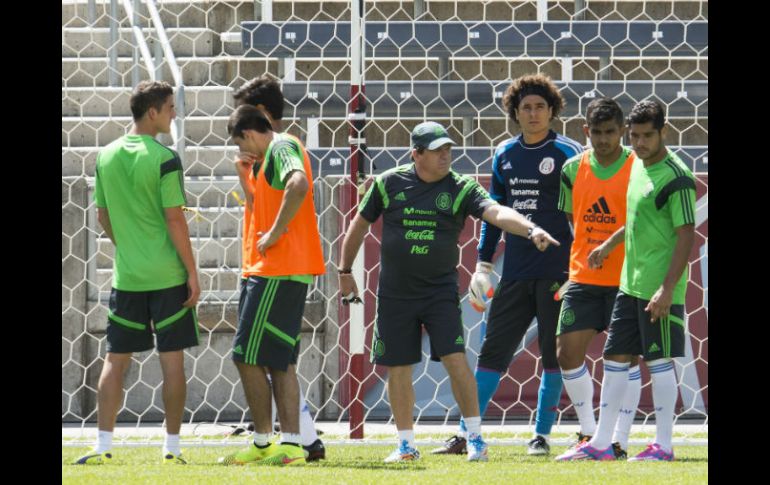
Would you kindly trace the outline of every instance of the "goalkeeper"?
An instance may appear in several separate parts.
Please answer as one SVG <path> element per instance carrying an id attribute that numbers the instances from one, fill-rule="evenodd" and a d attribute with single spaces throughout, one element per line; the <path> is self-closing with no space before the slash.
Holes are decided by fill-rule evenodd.
<path id="1" fill-rule="evenodd" d="M 558 134 L 548 127 L 558 115 L 565 102 L 548 76 L 539 74 L 520 77 L 509 86 L 503 99 L 504 108 L 510 118 L 521 127 L 522 133 L 499 144 L 493 156 L 490 196 L 501 204 L 519 211 L 537 226 L 541 226 L 563 244 L 542 252 L 538 251 L 524 238 L 516 234 L 507 234 L 502 279 L 494 295 L 475 375 L 478 388 L 478 399 L 482 416 L 534 316 L 538 323 L 538 340 L 544 372 L 539 390 L 535 433 L 526 450 L 531 455 L 546 455 L 551 451 L 547 440 L 555 419 L 562 388 L 562 379 L 556 356 L 555 337 L 560 305 L 554 298 L 554 294 L 566 280 L 572 236 L 567 220 L 558 208 L 561 169 L 566 160 L 582 152 L 582 146 L 574 140 Z M 481 226 L 478 262 L 470 286 L 470 300 L 475 309 L 483 312 L 492 293 L 489 276 L 493 268 L 491 261 L 501 234 L 500 229 L 485 222 Z M 466 447 L 466 421 L 461 421 L 459 434 L 449 439 L 444 447 L 432 452 L 436 454 L 463 454 Z"/>

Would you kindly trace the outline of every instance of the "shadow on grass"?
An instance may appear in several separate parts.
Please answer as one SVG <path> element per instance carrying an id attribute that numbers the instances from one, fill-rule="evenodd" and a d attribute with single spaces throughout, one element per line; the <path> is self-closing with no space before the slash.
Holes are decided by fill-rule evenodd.
<path id="1" fill-rule="evenodd" d="M 336 460 L 334 461 L 324 461 L 305 465 L 306 467 L 321 468 L 344 468 L 355 469 L 378 470 L 398 471 L 409 470 L 424 470 L 428 469 L 425 465 L 416 463 L 396 463 L 388 464 L 383 462 L 377 461 L 345 460 Z"/>

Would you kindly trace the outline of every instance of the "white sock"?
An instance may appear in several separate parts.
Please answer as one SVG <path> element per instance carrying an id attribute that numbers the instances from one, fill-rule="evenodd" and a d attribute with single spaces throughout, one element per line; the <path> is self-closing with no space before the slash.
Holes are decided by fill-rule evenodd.
<path id="1" fill-rule="evenodd" d="M 476 416 L 474 417 L 468 417 L 464 418 L 467 430 L 467 435 L 469 440 L 475 438 L 475 436 L 481 437 L 481 416 Z"/>
<path id="2" fill-rule="evenodd" d="M 252 436 L 254 444 L 260 447 L 264 447 L 268 445 L 270 437 L 272 433 L 261 433 L 253 432 Z"/>
<path id="3" fill-rule="evenodd" d="M 274 394 L 272 394 L 271 407 L 271 427 L 272 425 L 271 431 L 275 430 L 274 426 L 278 419 L 277 406 Z"/>
<path id="4" fill-rule="evenodd" d="M 604 360 L 604 374 L 601 391 L 600 400 L 600 410 L 599 419 L 596 431 L 590 442 L 593 447 L 600 450 L 608 448 L 611 444 L 611 436 L 616 424 L 621 405 L 628 381 L 628 375 L 629 363 L 620 363 Z"/>
<path id="5" fill-rule="evenodd" d="M 293 443 L 299 445 L 301 444 L 301 438 L 300 434 L 284 433 L 283 431 L 281 434 L 281 443 Z"/>
<path id="6" fill-rule="evenodd" d="M 647 367 L 650 372 L 652 381 L 652 391 L 655 410 L 656 422 L 656 436 L 655 441 L 665 452 L 671 452 L 672 444 L 674 409 L 678 394 L 678 390 L 674 368 L 674 362 L 670 359 L 658 359 L 653 361 L 647 362 Z"/>
<path id="7" fill-rule="evenodd" d="M 548 439 L 550 435 L 551 434 L 541 434 L 535 433 L 532 435 L 532 439 L 533 439 L 539 436 L 543 437 L 546 441 L 548 444 Z"/>
<path id="8" fill-rule="evenodd" d="M 637 410 L 641 392 L 641 377 L 639 365 L 630 368 L 627 386 L 623 399 L 619 415 L 613 436 L 612 442 L 618 442 L 623 450 L 627 450 L 630 432 Z"/>
<path id="9" fill-rule="evenodd" d="M 111 450 L 112 444 L 113 432 L 99 430 L 96 443 L 95 450 L 98 453 L 103 453 Z"/>
<path id="10" fill-rule="evenodd" d="M 180 435 L 178 434 L 173 435 L 167 433 L 165 437 L 165 441 L 163 447 L 164 453 L 171 453 L 178 456 L 181 452 L 180 447 Z"/>
<path id="11" fill-rule="evenodd" d="M 593 400 L 594 390 L 592 378 L 584 362 L 580 367 L 570 370 L 562 369 L 562 377 L 564 386 L 577 414 L 579 421 L 582 434 L 591 436 L 595 433 L 596 427 L 596 422 L 593 407 Z"/>
<path id="12" fill-rule="evenodd" d="M 300 386 L 299 395 L 299 406 L 300 412 L 299 421 L 300 432 L 302 439 L 302 443 L 304 446 L 308 446 L 314 443 L 319 438 L 315 428 L 315 424 L 311 415 L 304 395 Z"/>
<path id="13" fill-rule="evenodd" d="M 414 448 L 414 432 L 413 428 L 408 430 L 398 430 L 398 435 L 399 445 L 400 447 L 401 442 L 405 440 L 407 441 L 410 448 Z"/>

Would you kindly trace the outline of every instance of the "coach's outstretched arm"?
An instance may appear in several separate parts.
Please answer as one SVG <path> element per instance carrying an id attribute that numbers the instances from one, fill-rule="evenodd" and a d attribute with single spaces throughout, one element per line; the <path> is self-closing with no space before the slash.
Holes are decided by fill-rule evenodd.
<path id="1" fill-rule="evenodd" d="M 546 231 L 529 220 L 517 211 L 509 207 L 497 204 L 488 207 L 484 212 L 482 216 L 483 220 L 498 227 L 507 232 L 530 239 L 539 251 L 544 251 L 550 245 L 560 246 L 560 243 L 556 240 Z"/>
<path id="2" fill-rule="evenodd" d="M 359 293 L 356 282 L 351 272 L 353 262 L 363 242 L 365 236 L 371 224 L 358 213 L 354 218 L 347 232 L 343 241 L 340 259 L 340 263 L 338 268 L 339 274 L 339 284 L 340 292 L 343 298 L 350 298 L 359 296 Z"/>

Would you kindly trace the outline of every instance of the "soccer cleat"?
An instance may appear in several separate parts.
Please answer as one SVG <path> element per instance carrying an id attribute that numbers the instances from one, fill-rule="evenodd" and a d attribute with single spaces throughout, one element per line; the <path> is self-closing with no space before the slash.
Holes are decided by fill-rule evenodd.
<path id="1" fill-rule="evenodd" d="M 306 462 L 304 447 L 298 445 L 281 443 L 281 444 L 273 446 L 273 453 L 259 461 L 259 465 L 289 466 L 304 465 Z"/>
<path id="2" fill-rule="evenodd" d="M 475 435 L 468 440 L 467 453 L 467 461 L 479 461 L 488 462 L 488 446 L 483 440 L 480 435 Z"/>
<path id="3" fill-rule="evenodd" d="M 419 459 L 420 455 L 419 451 L 415 448 L 409 446 L 408 441 L 402 440 L 398 448 L 391 453 L 384 461 L 386 463 L 393 463 L 407 461 L 414 461 Z"/>
<path id="4" fill-rule="evenodd" d="M 73 464 L 80 465 L 93 465 L 109 463 L 112 459 L 112 454 L 110 451 L 99 453 L 94 449 L 93 449 L 86 454 L 80 457 Z"/>
<path id="5" fill-rule="evenodd" d="M 619 442 L 614 442 L 616 443 L 612 443 L 613 452 L 616 459 L 617 460 L 627 460 L 628 456 L 626 450 L 623 450 Z"/>
<path id="6" fill-rule="evenodd" d="M 231 454 L 218 459 L 218 463 L 224 465 L 243 465 L 260 461 L 274 452 L 276 445 L 270 442 L 266 448 L 259 448 L 252 441 L 247 447 Z"/>
<path id="7" fill-rule="evenodd" d="M 590 460 L 602 461 L 615 460 L 612 446 L 609 447 L 603 450 L 599 450 L 591 446 L 588 442 L 584 442 L 573 448 L 568 449 L 566 452 L 556 457 L 556 461 L 567 461 Z"/>
<path id="8" fill-rule="evenodd" d="M 451 438 L 447 440 L 443 446 L 435 449 L 430 452 L 432 454 L 458 454 L 458 455 L 467 453 L 467 441 L 465 438 L 458 435 L 456 435 Z"/>
<path id="9" fill-rule="evenodd" d="M 574 449 L 576 448 L 583 443 L 585 443 L 589 441 L 593 437 L 589 435 L 585 435 L 580 432 L 579 432 L 575 434 L 579 435 L 578 436 L 577 441 L 571 445 L 569 449 Z"/>
<path id="10" fill-rule="evenodd" d="M 538 435 L 528 443 L 527 455 L 548 455 L 550 452 L 550 447 L 546 439 L 542 436 Z"/>
<path id="11" fill-rule="evenodd" d="M 325 448 L 323 443 L 320 439 L 316 439 L 311 445 L 307 446 L 303 446 L 305 453 L 305 458 L 307 462 L 317 461 L 320 460 L 325 459 Z"/>
<path id="12" fill-rule="evenodd" d="M 649 445 L 648 445 L 646 449 L 634 457 L 628 459 L 629 462 L 640 461 L 674 461 L 673 449 L 670 453 L 662 449 L 658 443 L 654 443 Z"/>
<path id="13" fill-rule="evenodd" d="M 165 465 L 171 464 L 186 465 L 187 461 L 182 457 L 181 451 L 178 455 L 174 455 L 173 453 L 166 451 L 163 456 L 163 461 L 161 462 Z"/>

